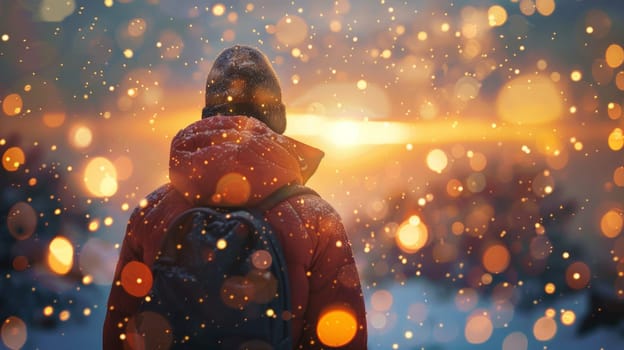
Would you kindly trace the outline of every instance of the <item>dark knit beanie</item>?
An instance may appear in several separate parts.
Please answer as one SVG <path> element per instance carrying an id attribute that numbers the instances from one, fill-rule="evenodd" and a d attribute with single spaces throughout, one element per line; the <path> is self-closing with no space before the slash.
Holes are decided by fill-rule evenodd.
<path id="1" fill-rule="evenodd" d="M 206 85 L 206 105 L 202 112 L 202 118 L 218 115 L 246 115 L 260 120 L 276 132 L 281 134 L 285 131 L 286 123 L 285 108 L 281 101 L 281 88 L 276 75 L 267 57 L 260 51 L 250 47 L 237 45 L 224 50 L 216 59 L 208 75 Z"/>

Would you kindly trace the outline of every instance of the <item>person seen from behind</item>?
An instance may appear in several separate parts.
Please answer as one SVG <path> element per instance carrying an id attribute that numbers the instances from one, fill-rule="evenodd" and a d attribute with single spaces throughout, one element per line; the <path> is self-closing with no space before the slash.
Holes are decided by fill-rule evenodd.
<path id="1" fill-rule="evenodd" d="M 216 59 L 207 77 L 205 104 L 201 119 L 180 130 L 172 141 L 169 168 L 170 181 L 148 195 L 130 216 L 111 287 L 103 330 L 103 349 L 135 349 L 131 328 L 144 295 L 137 293 L 124 284 L 124 269 L 130 266 L 152 266 L 157 256 L 167 229 L 173 219 L 187 209 L 198 206 L 219 207 L 254 207 L 281 187 L 291 184 L 304 185 L 315 172 L 324 154 L 320 150 L 283 135 L 286 128 L 286 118 L 278 79 L 267 57 L 257 49 L 237 45 L 223 51 Z M 291 298 L 290 320 L 293 349 L 320 349 L 335 348 L 363 350 L 367 348 L 367 330 L 364 301 L 359 278 L 348 237 L 340 217 L 334 208 L 318 195 L 309 193 L 287 198 L 268 210 L 265 217 L 276 233 L 286 261 Z"/>

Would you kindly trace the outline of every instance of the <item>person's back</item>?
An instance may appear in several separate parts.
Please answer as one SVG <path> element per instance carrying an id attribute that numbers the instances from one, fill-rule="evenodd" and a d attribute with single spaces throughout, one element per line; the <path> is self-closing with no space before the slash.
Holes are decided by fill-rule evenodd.
<path id="1" fill-rule="evenodd" d="M 180 131 L 172 141 L 170 160 L 170 182 L 150 194 L 145 205 L 136 208 L 129 221 L 109 298 L 103 337 L 105 349 L 138 348 L 144 339 L 134 334 L 135 311 L 145 294 L 138 293 L 125 276 L 136 276 L 137 272 L 127 268 L 133 260 L 151 268 L 160 247 L 167 227 L 178 214 L 193 206 L 246 207 L 256 205 L 280 187 L 289 184 L 305 184 L 315 171 L 323 155 L 321 151 L 285 136 L 286 119 L 278 81 L 266 57 L 256 49 L 236 45 L 220 54 L 208 76 L 206 90 L 206 104 L 201 119 Z M 277 234 L 286 259 L 291 295 L 291 313 L 279 316 L 292 319 L 293 347 L 305 349 L 332 347 L 365 349 L 367 338 L 364 303 L 357 271 L 346 232 L 338 214 L 326 201 L 313 193 L 292 197 L 278 204 L 268 211 L 266 218 Z M 163 327 L 163 337 L 155 337 L 149 341 L 167 348 L 169 339 L 166 335 L 167 320 L 154 314 L 154 328 Z"/>

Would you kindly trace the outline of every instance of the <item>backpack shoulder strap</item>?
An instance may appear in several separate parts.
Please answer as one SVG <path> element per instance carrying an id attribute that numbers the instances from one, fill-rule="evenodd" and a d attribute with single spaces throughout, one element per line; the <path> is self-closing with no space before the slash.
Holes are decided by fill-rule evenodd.
<path id="1" fill-rule="evenodd" d="M 271 209 L 283 201 L 291 197 L 301 195 L 310 194 L 318 196 L 318 193 L 312 189 L 303 185 L 295 184 L 288 184 L 282 187 L 281 187 L 275 191 L 258 204 L 255 208 L 261 212 L 267 211 Z"/>

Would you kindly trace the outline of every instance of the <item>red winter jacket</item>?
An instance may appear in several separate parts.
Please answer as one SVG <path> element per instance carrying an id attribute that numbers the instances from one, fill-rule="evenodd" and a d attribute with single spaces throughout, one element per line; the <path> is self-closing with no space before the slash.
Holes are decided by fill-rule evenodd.
<path id="1" fill-rule="evenodd" d="M 242 116 L 214 116 L 195 122 L 179 132 L 172 141 L 170 161 L 170 182 L 151 193 L 132 214 L 129 220 L 109 297 L 103 332 L 104 349 L 133 349 L 125 330 L 142 298 L 128 293 L 122 284 L 122 271 L 129 262 L 137 261 L 151 267 L 164 235 L 164 231 L 174 217 L 194 205 L 254 205 L 280 187 L 288 183 L 304 184 L 315 171 L 323 155 L 319 150 L 274 132 L 257 119 Z M 359 279 L 349 241 L 339 215 L 328 203 L 316 195 L 307 194 L 287 199 L 270 210 L 266 216 L 278 234 L 286 258 L 292 298 L 293 326 L 292 331 L 294 348 L 303 349 L 329 348 L 321 340 L 331 339 L 317 336 L 317 324 L 320 317 L 330 308 L 341 307 L 351 311 L 357 322 L 357 330 L 353 340 L 340 348 L 366 350 L 367 334 L 364 304 Z"/>

